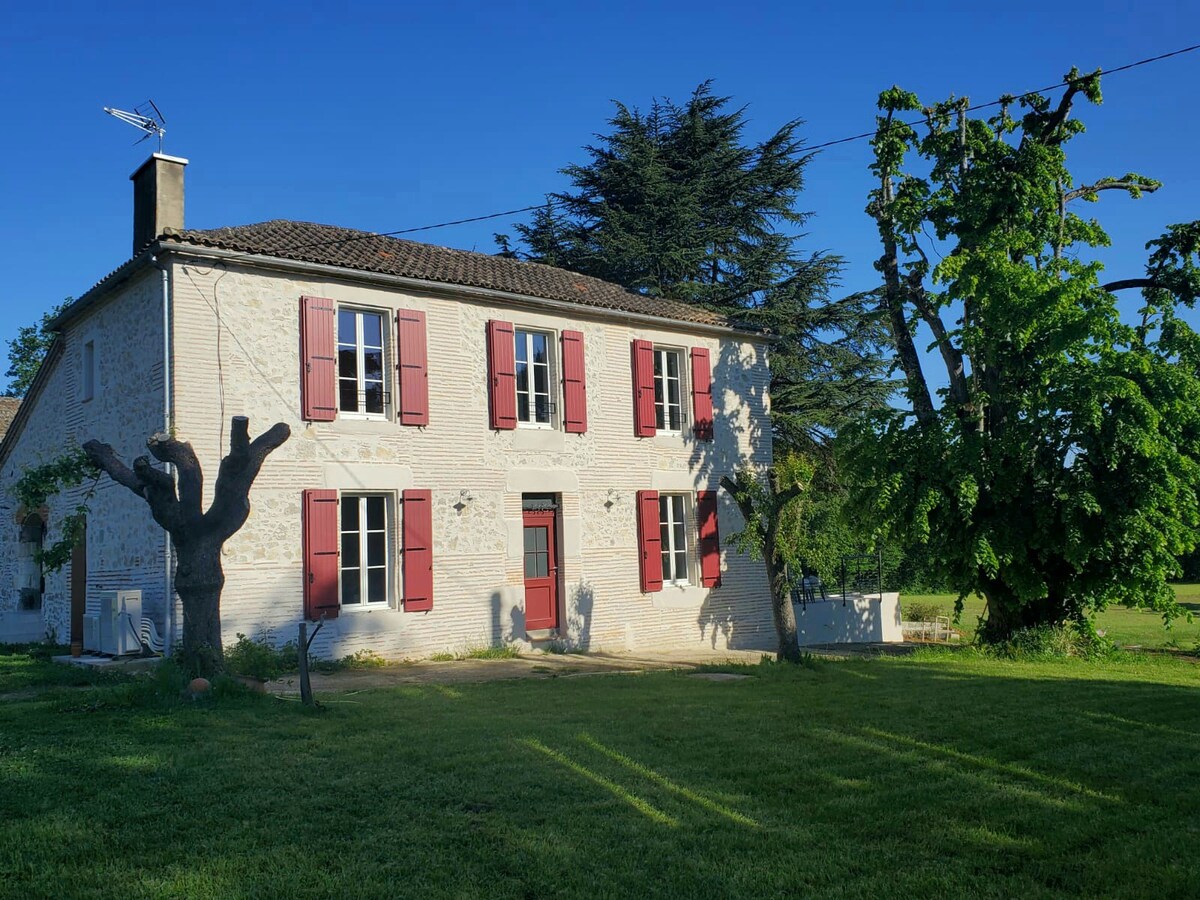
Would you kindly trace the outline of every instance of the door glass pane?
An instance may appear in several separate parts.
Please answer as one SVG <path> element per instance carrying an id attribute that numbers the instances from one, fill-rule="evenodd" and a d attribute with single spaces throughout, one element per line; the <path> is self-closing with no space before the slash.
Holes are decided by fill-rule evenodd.
<path id="1" fill-rule="evenodd" d="M 548 529 L 545 527 L 539 527 L 535 529 L 536 535 L 536 550 L 544 552 L 547 550 L 547 537 Z"/>
<path id="2" fill-rule="evenodd" d="M 340 502 L 341 516 L 341 529 L 344 531 L 358 531 L 359 507 L 358 497 L 344 496 Z"/>
<path id="3" fill-rule="evenodd" d="M 530 552 L 525 554 L 524 561 L 524 574 L 526 579 L 536 577 L 537 569 L 536 560 L 537 556 L 536 552 Z"/>
<path id="4" fill-rule="evenodd" d="M 381 603 L 386 601 L 386 569 L 380 568 L 369 570 L 367 574 L 368 584 L 368 589 L 367 602 L 376 603 Z"/>
<path id="5" fill-rule="evenodd" d="M 342 605 L 349 605 L 357 604 L 361 602 L 360 574 L 358 569 L 344 569 L 341 574 L 342 588 Z"/>
<path id="6" fill-rule="evenodd" d="M 536 550 L 536 529 L 531 527 L 526 527 L 524 530 L 524 549 L 527 553 Z"/>
<path id="7" fill-rule="evenodd" d="M 544 578 L 549 576 L 549 555 L 545 552 L 539 552 L 537 555 L 537 577 Z"/>
<path id="8" fill-rule="evenodd" d="M 386 556 L 385 553 L 386 537 L 384 533 L 380 532 L 372 532 L 367 534 L 367 561 L 368 565 L 381 565 L 385 563 Z"/>
<path id="9" fill-rule="evenodd" d="M 367 528 L 370 530 L 383 530 L 385 527 L 385 498 L 381 496 L 367 497 Z"/>
<path id="10" fill-rule="evenodd" d="M 355 568 L 360 565 L 360 547 L 359 534 L 355 532 L 344 532 L 341 537 L 341 563 L 342 569 Z"/>

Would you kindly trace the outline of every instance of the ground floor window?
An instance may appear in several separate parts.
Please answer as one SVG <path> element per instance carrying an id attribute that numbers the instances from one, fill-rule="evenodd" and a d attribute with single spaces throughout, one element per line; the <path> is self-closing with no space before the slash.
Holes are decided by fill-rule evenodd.
<path id="1" fill-rule="evenodd" d="M 19 608 L 23 610 L 37 610 L 41 608 L 45 585 L 44 575 L 40 557 L 44 542 L 45 525 L 41 516 L 35 512 L 25 518 L 20 531 L 18 574 Z"/>
<path id="2" fill-rule="evenodd" d="M 389 512 L 387 496 L 381 495 L 345 495 L 340 498 L 340 603 L 346 607 L 359 607 L 369 605 L 384 605 L 388 604 L 389 540 Z"/>
<path id="3" fill-rule="evenodd" d="M 682 494 L 660 494 L 659 500 L 663 581 L 682 585 L 689 583 L 689 566 L 687 540 L 687 531 L 685 523 L 686 497 Z"/>

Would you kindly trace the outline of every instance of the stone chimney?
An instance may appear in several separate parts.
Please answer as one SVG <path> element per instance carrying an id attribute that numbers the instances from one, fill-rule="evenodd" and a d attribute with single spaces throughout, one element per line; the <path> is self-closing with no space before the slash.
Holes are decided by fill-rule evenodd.
<path id="1" fill-rule="evenodd" d="M 137 254 L 157 237 L 168 230 L 182 230 L 184 226 L 184 169 L 189 160 L 155 153 L 130 177 L 134 185 L 133 256 Z"/>

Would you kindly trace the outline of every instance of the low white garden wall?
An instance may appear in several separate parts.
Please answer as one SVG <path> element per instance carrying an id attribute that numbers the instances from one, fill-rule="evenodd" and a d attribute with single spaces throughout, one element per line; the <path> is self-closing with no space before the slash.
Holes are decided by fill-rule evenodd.
<path id="1" fill-rule="evenodd" d="M 849 594 L 844 605 L 841 597 L 795 606 L 800 646 L 830 643 L 874 643 L 903 641 L 899 592 L 886 592 L 881 594 Z"/>

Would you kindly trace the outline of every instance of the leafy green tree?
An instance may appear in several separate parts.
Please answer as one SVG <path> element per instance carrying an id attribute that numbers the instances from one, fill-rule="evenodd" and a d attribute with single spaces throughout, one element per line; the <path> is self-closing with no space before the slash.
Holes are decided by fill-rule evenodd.
<path id="1" fill-rule="evenodd" d="M 1003 640 L 1019 629 L 1073 620 L 1087 627 L 1092 612 L 1117 601 L 1173 612 L 1175 600 L 1165 580 L 1177 571 L 1176 558 L 1194 548 L 1200 523 L 1200 339 L 1177 313 L 1200 297 L 1200 223 L 1174 226 L 1156 242 L 1144 277 L 1104 283 L 1094 249 L 1110 243 L 1100 225 L 1075 210 L 1111 190 L 1137 197 L 1158 189 L 1158 182 L 1136 174 L 1078 184 L 1066 166 L 1065 144 L 1084 129 L 1070 114 L 1077 98 L 1101 102 L 1099 76 L 1070 72 L 1062 97 L 1025 96 L 1015 117 L 1011 97 L 989 120 L 970 118 L 965 99 L 924 107 L 913 94 L 894 88 L 881 93 L 872 170 L 879 182 L 868 203 L 882 241 L 880 296 L 905 379 L 906 409 L 878 415 L 851 443 L 852 507 L 887 540 L 922 549 L 938 576 L 963 595 L 977 591 L 988 601 L 984 640 Z M 927 334 L 945 370 L 946 388 L 932 396 L 917 343 Z M 1141 288 L 1145 299 L 1136 322 L 1122 321 L 1115 291 Z M 926 116 L 920 132 L 902 121 L 915 110 Z"/>
<path id="2" fill-rule="evenodd" d="M 856 295 L 836 302 L 829 297 L 841 263 L 835 255 L 801 252 L 799 230 L 809 217 L 796 209 L 810 155 L 804 152 L 797 119 L 786 123 L 760 144 L 745 141 L 746 110 L 730 107 L 730 98 L 713 95 L 710 83 L 703 83 L 682 105 L 656 99 L 645 113 L 618 103 L 607 132 L 586 148 L 588 162 L 563 168 L 575 190 L 553 195 L 530 223 L 515 226 L 520 243 L 515 248 L 507 235 L 496 235 L 501 254 L 549 264 L 612 281 L 636 292 L 701 305 L 770 331 L 777 339 L 772 349 L 772 404 L 777 437 L 787 447 L 823 444 L 844 419 L 885 403 L 889 390 L 878 345 L 886 336 L 870 295 Z"/>
<path id="3" fill-rule="evenodd" d="M 3 393 L 4 397 L 24 397 L 36 376 L 39 368 L 55 337 L 48 327 L 50 322 L 74 300 L 70 296 L 44 314 L 38 324 L 20 327 L 15 338 L 8 341 L 8 355 L 9 365 L 5 375 L 10 381 Z"/>

